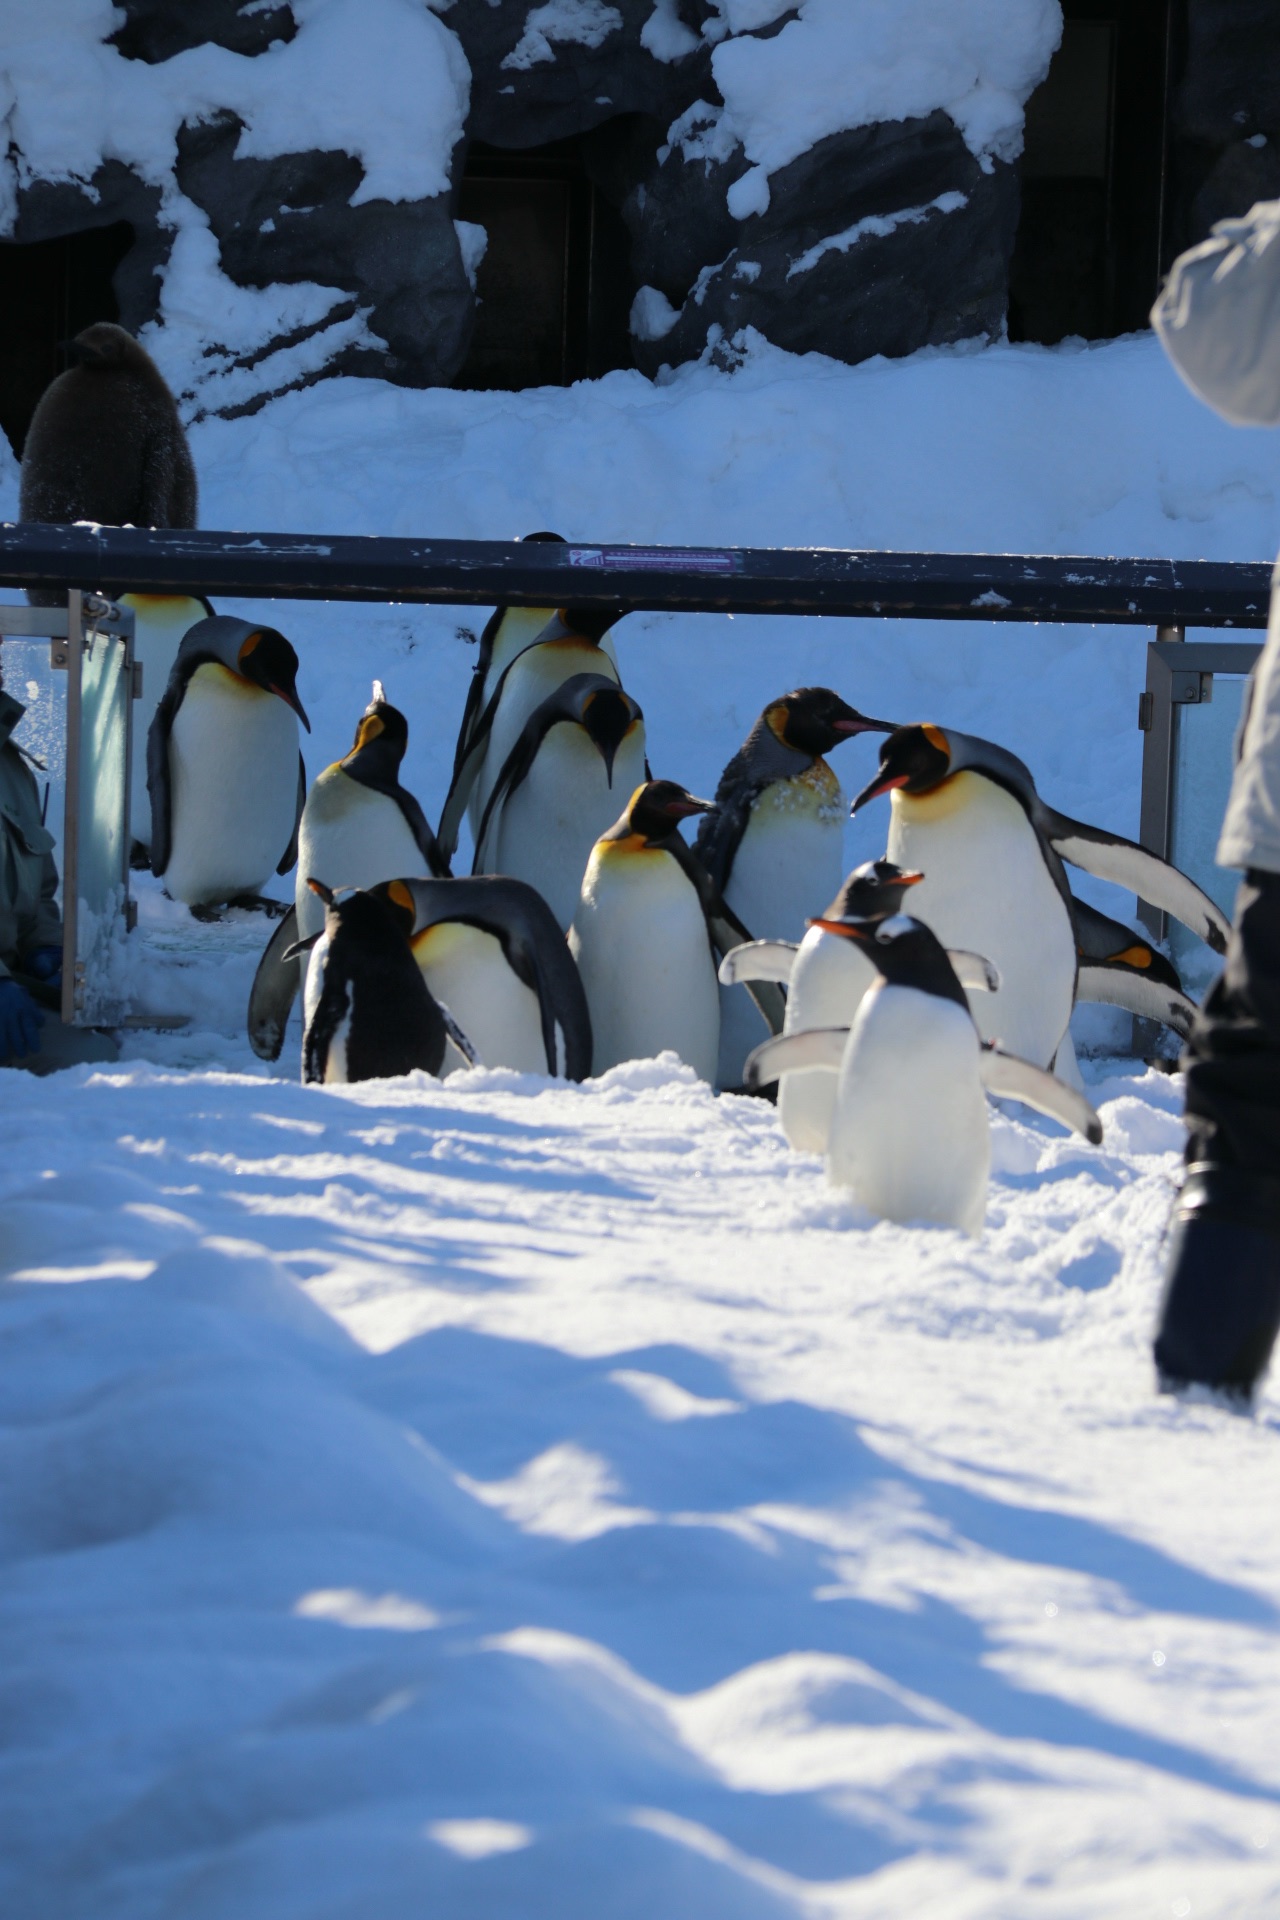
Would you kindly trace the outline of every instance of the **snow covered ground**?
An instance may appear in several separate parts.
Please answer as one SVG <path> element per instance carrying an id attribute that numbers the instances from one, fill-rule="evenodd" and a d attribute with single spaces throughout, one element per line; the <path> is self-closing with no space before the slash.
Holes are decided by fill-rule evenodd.
<path id="1" fill-rule="evenodd" d="M 1022 1114 L 994 1116 L 995 1177 L 983 1240 L 872 1225 L 784 1143 L 770 1107 L 711 1095 L 671 1062 L 632 1064 L 580 1089 L 495 1072 L 327 1092 L 297 1086 L 294 1043 L 273 1075 L 247 1052 L 242 1011 L 265 926 L 251 915 L 200 928 L 148 886 L 133 954 L 140 1004 L 194 1016 L 183 1033 L 132 1035 L 117 1072 L 0 1077 L 0 1633 L 0 1912 L 32 1920 L 479 1920 L 696 1920 L 774 1915 L 1076 1920 L 1272 1913 L 1280 1896 L 1277 1391 L 1250 1418 L 1152 1395 L 1148 1343 L 1181 1133 L 1177 1081 L 1115 1062 L 1090 1068 L 1108 1134 L 1097 1152 Z M 548 525 L 579 538 L 1268 557 L 1280 538 L 1280 441 L 1224 428 L 1193 403 L 1145 339 L 1086 352 L 1001 348 L 850 369 L 755 348 L 743 368 L 506 396 L 332 383 L 194 433 L 206 526 L 505 536 Z M 1143 633 L 643 616 L 618 629 L 624 679 L 645 707 L 655 771 L 706 789 L 768 696 L 823 680 L 867 710 L 984 732 L 1025 755 L 1053 805 L 1130 833 L 1136 824 Z M 437 815 L 479 621 L 446 611 L 300 606 L 270 610 L 300 649 L 313 771 L 345 748 L 375 673 L 411 718 L 407 781 Z M 849 834 L 849 858 L 882 845 L 881 807 Z M 850 789 L 873 764 L 865 741 L 835 760 Z"/>

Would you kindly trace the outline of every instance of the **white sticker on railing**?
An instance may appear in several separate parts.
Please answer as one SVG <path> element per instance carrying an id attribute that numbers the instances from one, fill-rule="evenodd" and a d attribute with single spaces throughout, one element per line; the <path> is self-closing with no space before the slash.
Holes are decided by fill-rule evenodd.
<path id="1" fill-rule="evenodd" d="M 615 567 L 642 570 L 726 574 L 740 572 L 743 566 L 742 555 L 734 550 L 715 550 L 626 547 L 620 548 L 571 548 L 569 552 L 570 564 L 576 567 L 602 569 Z"/>

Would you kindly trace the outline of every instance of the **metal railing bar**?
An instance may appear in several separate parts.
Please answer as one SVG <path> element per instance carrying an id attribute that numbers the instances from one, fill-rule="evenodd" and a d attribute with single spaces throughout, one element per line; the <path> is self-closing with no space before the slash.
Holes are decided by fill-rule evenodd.
<path id="1" fill-rule="evenodd" d="M 1077 624 L 1258 628 L 1266 625 L 1271 579 L 1270 563 L 1025 555 L 919 553 L 810 548 L 744 549 L 403 539 L 399 538 L 0 524 L 0 588 L 80 588 L 106 592 L 201 592 L 232 597 L 372 601 L 412 604 L 626 606 L 631 610 L 1034 622 Z"/>

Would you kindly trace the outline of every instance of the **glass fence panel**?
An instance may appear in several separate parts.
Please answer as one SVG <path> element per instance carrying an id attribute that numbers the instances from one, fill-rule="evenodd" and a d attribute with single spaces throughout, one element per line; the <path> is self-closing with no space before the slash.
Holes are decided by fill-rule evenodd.
<path id="1" fill-rule="evenodd" d="M 1175 708 L 1170 857 L 1174 865 L 1189 875 L 1230 917 L 1239 880 L 1238 873 L 1217 866 L 1215 854 L 1230 788 L 1234 762 L 1234 743 L 1246 681 L 1245 677 L 1213 674 L 1211 700 Z M 1203 942 L 1174 919 L 1169 922 L 1169 943 L 1176 962 L 1198 965 L 1208 952 Z M 1216 972 L 1220 962 L 1214 959 L 1211 971 Z"/>
<path id="2" fill-rule="evenodd" d="M 122 636 L 87 628 L 81 662 L 78 740 L 69 744 L 79 755 L 78 803 L 77 807 L 75 1017 L 77 1024 L 107 1023 L 122 1018 L 127 1008 L 124 911 L 128 866 L 128 761 L 132 682 L 128 643 Z"/>

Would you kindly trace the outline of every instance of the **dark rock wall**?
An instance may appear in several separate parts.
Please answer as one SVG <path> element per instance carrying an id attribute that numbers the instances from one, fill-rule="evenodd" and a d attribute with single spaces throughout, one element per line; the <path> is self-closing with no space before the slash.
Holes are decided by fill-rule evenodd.
<path id="1" fill-rule="evenodd" d="M 1242 215 L 1258 200 L 1280 198 L 1280 4 L 1275 0 L 1186 0 L 1185 30 L 1181 61 L 1182 76 L 1173 98 L 1171 170 L 1172 205 L 1166 252 L 1171 254 L 1206 237 L 1216 220 Z"/>
<path id="2" fill-rule="evenodd" d="M 639 303 L 635 361 L 648 372 L 695 357 L 750 327 L 791 351 L 817 350 L 851 361 L 1001 330 L 1020 195 L 1016 166 L 980 167 L 946 115 L 861 128 L 825 139 L 771 179 L 768 208 L 735 220 L 725 195 L 749 167 L 741 148 L 720 134 L 711 58 L 719 12 L 710 0 L 596 0 L 586 41 L 539 40 L 534 0 L 457 0 L 442 16 L 471 63 L 472 93 L 466 139 L 452 157 L 455 190 L 471 139 L 511 150 L 576 138 L 595 184 L 620 209 L 630 235 L 633 285 L 658 290 Z M 176 184 L 208 217 L 227 276 L 247 288 L 310 280 L 341 289 L 382 345 L 342 348 L 322 371 L 371 373 L 409 386 L 449 382 L 465 360 L 475 307 L 454 225 L 455 193 L 411 204 L 351 203 L 361 165 L 343 152 L 306 152 L 266 161 L 234 158 L 240 123 L 228 112 L 180 133 Z M 1280 193 L 1280 0 L 1186 0 L 1184 76 L 1175 94 L 1171 238 L 1180 245 L 1200 236 L 1213 220 Z M 38 239 L 128 219 L 138 238 L 115 278 L 122 321 L 135 330 L 154 317 L 171 234 L 158 223 L 159 192 L 111 161 L 87 189 L 37 182 L 22 193 L 14 239 Z M 182 50 L 210 41 L 250 58 L 297 31 L 289 6 L 252 0 L 124 0 L 113 42 L 123 56 L 158 68 Z"/>

